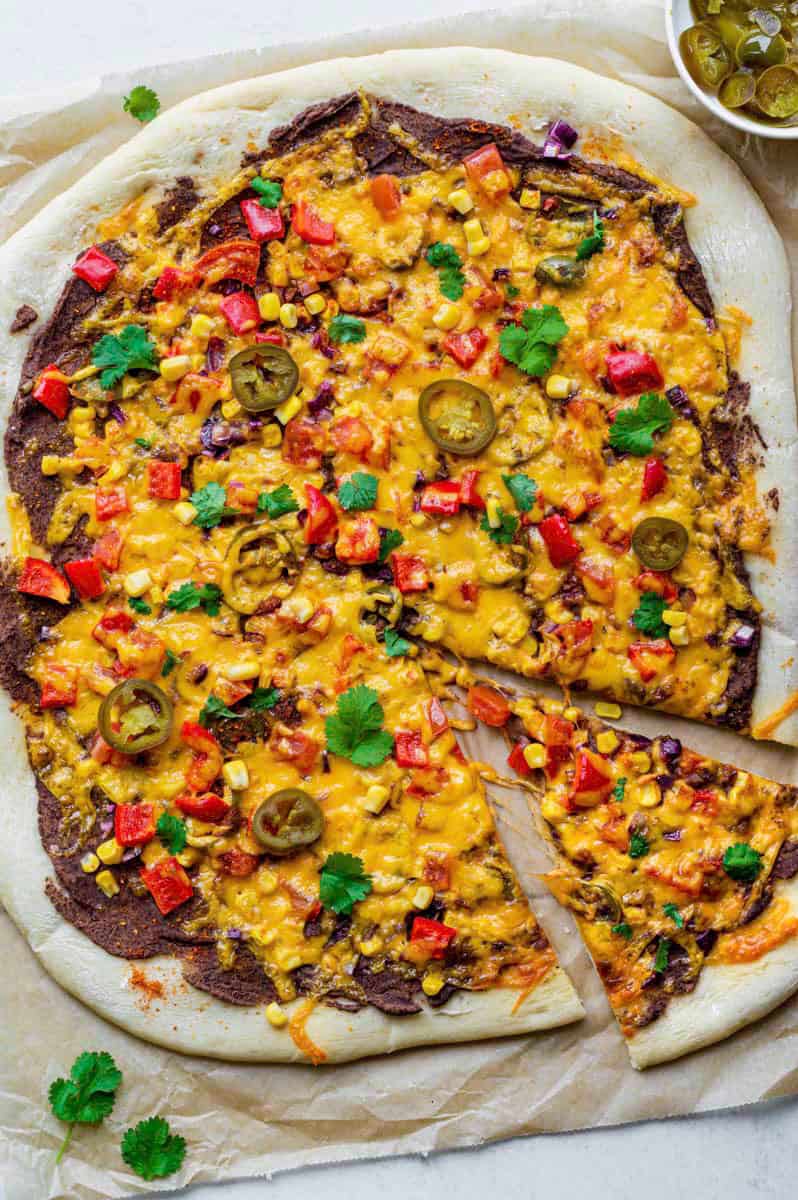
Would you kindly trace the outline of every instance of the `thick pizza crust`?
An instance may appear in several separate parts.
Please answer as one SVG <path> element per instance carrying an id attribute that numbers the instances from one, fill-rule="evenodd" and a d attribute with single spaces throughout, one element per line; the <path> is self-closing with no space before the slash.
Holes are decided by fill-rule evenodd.
<path id="1" fill-rule="evenodd" d="M 738 303 L 754 320 L 744 344 L 740 373 L 754 381 L 752 416 L 765 429 L 770 451 L 760 479 L 764 491 L 776 485 L 781 491 L 780 525 L 775 532 L 779 571 L 754 569 L 754 587 L 767 610 L 753 720 L 761 720 L 798 688 L 798 655 L 791 635 L 798 617 L 798 590 L 788 586 L 797 555 L 790 541 L 797 483 L 788 458 L 796 431 L 790 355 L 788 272 L 783 246 L 762 205 L 735 165 L 697 128 L 662 103 L 634 89 L 556 60 L 531 59 L 501 51 L 457 48 L 402 51 L 355 59 L 342 59 L 243 82 L 201 95 L 162 115 L 41 212 L 0 250 L 0 269 L 6 284 L 0 296 L 0 422 L 7 423 L 29 336 L 7 334 L 17 306 L 27 302 L 44 318 L 52 309 L 78 249 L 94 241 L 96 224 L 139 196 L 154 204 L 179 175 L 193 175 L 200 192 L 208 194 L 238 171 L 244 150 L 265 146 L 270 131 L 312 104 L 358 87 L 446 117 L 474 116 L 514 125 L 535 139 L 555 115 L 564 116 L 584 133 L 617 134 L 648 169 L 702 198 L 687 217 L 689 233 L 717 304 Z M 166 973 L 166 1000 L 144 1007 L 129 983 L 130 965 L 106 954 L 57 916 L 43 890 L 52 868 L 37 838 L 35 789 L 20 729 L 4 694 L 0 703 L 0 733 L 8 750 L 0 793 L 0 897 L 47 969 L 70 991 L 107 1018 L 149 1040 L 197 1054 L 265 1061 L 300 1057 L 289 1038 L 268 1026 L 260 1009 L 235 1009 L 176 982 L 177 963 L 162 958 L 146 964 L 145 973 Z M 453 1041 L 527 1031 L 576 1020 L 583 1012 L 568 978 L 559 970 L 540 985 L 511 1018 L 516 993 L 501 991 L 456 997 L 444 1008 L 414 1017 L 387 1018 L 369 1008 L 353 1015 L 318 1008 L 306 1028 L 334 1061 L 431 1041 Z M 779 738 L 798 745 L 798 713 L 778 730 Z M 8 521 L 1 514 L 0 533 L 8 541 Z M 9 493 L 4 466 L 0 490 Z"/>

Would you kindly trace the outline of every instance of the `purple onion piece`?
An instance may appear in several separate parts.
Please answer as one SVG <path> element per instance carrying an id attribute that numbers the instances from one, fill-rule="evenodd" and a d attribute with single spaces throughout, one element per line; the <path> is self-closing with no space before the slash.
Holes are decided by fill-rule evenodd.
<path id="1" fill-rule="evenodd" d="M 205 358 L 206 367 L 209 372 L 214 372 L 220 370 L 223 364 L 224 358 L 225 343 L 221 338 L 214 336 L 209 338 Z"/>
<path id="2" fill-rule="evenodd" d="M 680 841 L 682 833 L 681 829 L 665 832 L 663 835 L 664 839 L 671 841 L 676 842 Z"/>
<path id="3" fill-rule="evenodd" d="M 730 645 L 736 649 L 745 652 L 750 651 L 756 636 L 756 628 L 750 625 L 740 625 L 730 639 Z"/>
<path id="4" fill-rule="evenodd" d="M 206 454 L 217 456 L 223 455 L 233 446 L 245 444 L 250 438 L 251 424 L 247 421 L 237 421 L 227 422 L 217 418 L 210 418 L 203 423 L 200 432 L 200 440 Z"/>
<path id="5" fill-rule="evenodd" d="M 682 745 L 679 740 L 671 736 L 663 736 L 659 742 L 659 747 L 660 753 L 664 761 L 671 767 L 675 766 L 678 762 L 682 753 Z"/>
<path id="6" fill-rule="evenodd" d="M 656 782 L 662 791 L 667 791 L 673 784 L 674 780 L 674 776 L 669 774 L 662 774 L 657 776 L 656 777 Z"/>
<path id="7" fill-rule="evenodd" d="M 126 423 L 127 419 L 126 415 L 119 405 L 113 401 L 108 408 L 108 415 L 121 425 Z"/>
<path id="8" fill-rule="evenodd" d="M 578 137 L 577 131 L 562 119 L 557 119 L 548 130 L 543 148 L 543 157 L 567 159 L 572 156 L 568 153 L 575 143 Z"/>
<path id="9" fill-rule="evenodd" d="M 311 336 L 311 347 L 319 351 L 324 357 L 330 360 L 335 359 L 335 352 L 334 348 L 331 344 L 328 335 L 324 329 L 319 329 Z"/>
<path id="10" fill-rule="evenodd" d="M 105 836 L 109 836 L 113 832 L 115 820 L 113 810 L 101 818 L 98 823 L 98 829 L 101 834 Z"/>
<path id="11" fill-rule="evenodd" d="M 652 739 L 639 734 L 628 734 L 628 735 L 635 745 L 641 749 L 648 749 L 651 745 Z"/>
<path id="12" fill-rule="evenodd" d="M 225 935 L 228 939 L 236 941 L 244 940 L 245 936 L 244 932 L 238 928 L 230 928 L 225 931 Z"/>
<path id="13" fill-rule="evenodd" d="M 121 862 L 125 863 L 131 861 L 139 857 L 142 852 L 142 846 L 130 846 L 123 853 Z"/>
<path id="14" fill-rule="evenodd" d="M 335 402 L 335 393 L 331 383 L 325 379 L 321 384 L 315 395 L 308 403 L 308 413 L 317 420 L 329 420 L 332 416 L 332 407 Z"/>

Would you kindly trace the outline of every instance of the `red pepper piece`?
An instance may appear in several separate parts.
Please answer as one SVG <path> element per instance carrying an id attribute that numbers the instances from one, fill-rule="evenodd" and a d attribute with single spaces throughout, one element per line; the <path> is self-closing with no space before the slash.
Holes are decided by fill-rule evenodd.
<path id="1" fill-rule="evenodd" d="M 99 563 L 109 571 L 114 571 L 119 567 L 122 545 L 122 538 L 120 533 L 117 529 L 112 527 L 98 539 L 94 547 L 94 556 Z"/>
<path id="2" fill-rule="evenodd" d="M 572 561 L 580 555 L 583 547 L 574 538 L 567 519 L 560 514 L 555 514 L 542 520 L 537 527 L 546 545 L 549 557 L 553 566 L 561 567 Z"/>
<path id="3" fill-rule="evenodd" d="M 259 331 L 255 335 L 255 342 L 259 344 L 273 344 L 283 347 L 287 346 L 288 341 L 287 336 L 283 330 L 274 328 L 264 332 Z"/>
<path id="4" fill-rule="evenodd" d="M 281 729 L 278 725 L 270 741 L 270 746 L 275 756 L 285 761 L 292 762 L 301 775 L 307 775 L 313 767 L 319 755 L 320 746 L 317 740 L 302 730 L 292 730 L 285 726 Z"/>
<path id="5" fill-rule="evenodd" d="M 655 360 L 650 354 L 642 352 L 614 350 L 606 354 L 606 364 L 608 377 L 617 394 L 624 397 L 640 394 L 647 391 L 660 389 L 664 383 L 664 378 Z"/>
<path id="6" fill-rule="evenodd" d="M 522 777 L 530 775 L 532 770 L 526 760 L 524 754 L 524 750 L 529 743 L 516 742 L 507 758 L 507 765 Z"/>
<path id="7" fill-rule="evenodd" d="M 421 731 L 397 731 L 394 736 L 395 744 L 395 757 L 397 764 L 402 767 L 413 768 L 425 767 L 429 765 L 429 756 L 428 751 L 422 740 Z"/>
<path id="8" fill-rule="evenodd" d="M 155 903 L 162 915 L 166 915 L 189 900 L 194 894 L 193 886 L 185 870 L 173 856 L 158 861 L 148 868 L 140 871 L 140 878 L 151 894 Z"/>
<path id="9" fill-rule="evenodd" d="M 475 327 L 469 331 L 463 333 L 449 334 L 442 341 L 443 348 L 463 369 L 470 369 L 476 362 L 488 342 L 488 338 L 479 327 Z"/>
<path id="10" fill-rule="evenodd" d="M 394 175 L 388 174 L 382 174 L 373 178 L 370 183 L 370 194 L 373 203 L 384 220 L 392 220 L 401 210 L 402 199 L 398 181 Z"/>
<path id="11" fill-rule="evenodd" d="M 481 472 L 476 469 L 471 469 L 464 472 L 460 480 L 460 501 L 463 506 L 484 510 L 486 506 L 484 500 L 477 491 L 478 482 Z"/>
<path id="12" fill-rule="evenodd" d="M 152 840 L 156 833 L 156 828 L 153 805 L 149 803 L 138 803 L 134 804 L 117 804 L 115 811 L 115 839 L 122 846 L 142 845 Z"/>
<path id="13" fill-rule="evenodd" d="M 164 269 L 153 288 L 153 297 L 158 300 L 172 300 L 176 294 L 190 289 L 197 284 L 197 274 L 194 270 L 188 271 L 169 266 Z"/>
<path id="14" fill-rule="evenodd" d="M 422 944 L 429 957 L 435 959 L 443 959 L 447 949 L 457 936 L 457 930 L 438 921 L 421 916 L 416 916 L 413 922 L 410 940 L 414 943 Z"/>
<path id="15" fill-rule="evenodd" d="M 291 220 L 293 228 L 299 237 L 307 243 L 315 245 L 332 245 L 336 239 L 336 232 L 333 224 L 323 220 L 304 200 L 300 199 L 293 205 Z"/>
<path id="16" fill-rule="evenodd" d="M 381 539 L 377 522 L 369 516 L 362 515 L 346 522 L 340 530 L 335 549 L 336 557 L 344 562 L 356 565 L 375 562 L 379 556 Z"/>
<path id="17" fill-rule="evenodd" d="M 373 437 L 365 421 L 358 417 L 344 417 L 332 424 L 330 428 L 331 439 L 336 450 L 343 453 L 348 453 L 362 460 L 366 458 L 373 445 Z"/>
<path id="18" fill-rule="evenodd" d="M 589 750 L 580 750 L 577 755 L 572 789 L 569 799 L 576 805 L 587 807 L 600 803 L 609 794 L 613 787 L 613 775 L 609 762 L 597 753 Z"/>
<path id="19" fill-rule="evenodd" d="M 718 796 L 716 792 L 711 789 L 698 789 L 695 793 L 690 806 L 691 810 L 697 811 L 714 818 L 718 814 L 719 805 Z"/>
<path id="20" fill-rule="evenodd" d="M 241 291 L 225 297 L 221 304 L 220 309 L 233 332 L 239 335 L 253 330 L 260 324 L 261 318 L 257 303 L 249 293 Z"/>
<path id="21" fill-rule="evenodd" d="M 50 708 L 70 707 L 77 702 L 77 689 L 78 673 L 75 668 L 65 667 L 55 663 L 49 663 L 46 668 L 41 689 L 40 704 L 41 709 Z"/>
<path id="22" fill-rule="evenodd" d="M 67 414 L 70 396 L 67 384 L 61 380 L 48 377 L 48 372 L 59 371 L 57 364 L 51 363 L 39 377 L 33 391 L 33 397 L 59 419 L 63 420 Z"/>
<path id="23" fill-rule="evenodd" d="M 325 424 L 306 417 L 296 416 L 285 427 L 281 453 L 284 460 L 305 470 L 319 470 L 324 455 L 328 448 L 328 436 Z"/>
<path id="24" fill-rule="evenodd" d="M 430 580 L 426 565 L 421 558 L 411 555 L 402 555 L 395 553 L 391 555 L 391 565 L 396 586 L 404 594 L 425 591 L 429 586 Z"/>
<path id="25" fill-rule="evenodd" d="M 260 859 L 256 856 L 235 847 L 219 856 L 218 862 L 221 870 L 224 874 L 240 878 L 248 877 L 257 869 Z"/>
<path id="26" fill-rule="evenodd" d="M 28 594 L 50 599 L 62 604 L 68 604 L 70 596 L 69 585 L 63 575 L 50 563 L 42 559 L 26 557 L 18 584 L 18 591 Z"/>
<path id="27" fill-rule="evenodd" d="M 133 629 L 135 622 L 129 613 L 119 610 L 112 610 L 105 613 L 93 630 L 92 635 L 97 641 L 108 648 L 112 648 L 116 634 L 124 634 Z"/>
<path id="28" fill-rule="evenodd" d="M 97 560 L 93 557 L 88 559 L 74 560 L 65 564 L 64 569 L 67 576 L 80 597 L 86 599 L 96 599 L 105 591 L 105 584 Z"/>
<path id="29" fill-rule="evenodd" d="M 262 206 L 257 199 L 249 199 L 241 202 L 241 210 L 247 225 L 250 236 L 255 242 L 260 243 L 282 238 L 285 232 L 285 227 L 282 214 L 279 208 L 270 209 Z"/>
<path id="30" fill-rule="evenodd" d="M 100 249 L 96 245 L 89 248 L 75 263 L 72 268 L 73 273 L 86 282 L 97 292 L 104 292 L 107 288 L 119 269 L 116 263 Z"/>
<path id="31" fill-rule="evenodd" d="M 478 684 L 469 688 L 467 699 L 469 711 L 479 720 L 490 727 L 502 727 L 510 717 L 510 708 L 506 699 L 496 690 L 487 686 Z"/>
<path id="32" fill-rule="evenodd" d="M 573 724 L 564 718 L 554 714 L 545 714 L 543 739 L 547 754 L 544 770 L 550 780 L 555 778 L 562 764 L 570 759 L 571 751 L 571 741 L 574 729 Z"/>
<path id="33" fill-rule="evenodd" d="M 260 247 L 258 243 L 245 239 L 233 239 L 212 248 L 203 254 L 195 265 L 195 271 L 209 286 L 225 279 L 234 279 L 245 285 L 255 287 L 260 261 Z"/>
<path id="34" fill-rule="evenodd" d="M 646 642 L 632 643 L 627 650 L 627 656 L 635 667 L 643 682 L 649 682 L 664 670 L 668 664 L 675 656 L 675 649 L 668 639 L 662 638 Z"/>
<path id="35" fill-rule="evenodd" d="M 511 181 L 500 152 L 495 143 L 488 143 L 464 159 L 464 167 L 470 180 L 495 200 L 510 190 Z"/>
<path id="36" fill-rule="evenodd" d="M 106 488 L 98 487 L 95 492 L 95 512 L 97 521 L 105 521 L 130 510 L 126 489 L 122 484 L 118 486 Z"/>
<path id="37" fill-rule="evenodd" d="M 649 457 L 644 465 L 641 501 L 646 501 L 652 498 L 663 490 L 668 480 L 667 470 L 662 460 L 657 457 Z"/>
<path id="38" fill-rule="evenodd" d="M 181 491 L 181 468 L 179 463 L 156 460 L 151 460 L 148 464 L 148 493 L 151 498 L 163 500 L 179 500 Z"/>
<path id="39" fill-rule="evenodd" d="M 441 515 L 453 515 L 459 512 L 461 505 L 461 492 L 459 483 L 452 481 L 442 481 L 426 485 L 421 493 L 420 506 L 421 511 L 428 514 Z"/>
<path id="40" fill-rule="evenodd" d="M 306 545 L 317 545 L 332 540 L 336 533 L 338 521 L 336 510 L 327 496 L 314 486 L 307 484 L 305 488 L 307 500 L 307 518 L 304 528 L 304 534 Z"/>
<path id="41" fill-rule="evenodd" d="M 220 796 L 212 792 L 207 792 L 199 795 L 191 794 L 179 795 L 174 802 L 180 810 L 187 815 L 196 819 L 212 823 L 220 821 L 229 813 L 231 806 Z"/>

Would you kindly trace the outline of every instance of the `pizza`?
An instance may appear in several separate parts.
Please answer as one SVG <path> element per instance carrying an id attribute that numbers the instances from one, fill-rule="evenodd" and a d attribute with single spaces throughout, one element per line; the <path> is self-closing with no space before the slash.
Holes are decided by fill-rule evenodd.
<path id="1" fill-rule="evenodd" d="M 583 1008 L 528 904 L 498 835 L 477 765 L 467 762 L 429 677 L 442 652 L 756 735 L 794 739 L 789 595 L 781 595 L 771 565 L 784 549 L 793 485 L 776 452 L 793 434 L 789 365 L 774 351 L 765 395 L 752 391 L 742 370 L 781 330 L 774 308 L 787 284 L 780 244 L 757 200 L 717 150 L 689 140 L 680 186 L 665 182 L 661 145 L 644 167 L 615 138 L 619 111 L 630 105 L 652 144 L 697 133 L 652 100 L 597 79 L 595 103 L 573 95 L 591 76 L 548 62 L 531 88 L 526 60 L 491 51 L 434 51 L 320 65 L 208 93 L 158 120 L 26 228 L 3 252 L 11 288 L 4 383 L 10 542 L 3 575 L 0 677 L 11 699 L 8 840 L 0 855 L 2 897 L 50 972 L 105 1015 L 149 1039 L 222 1058 L 339 1060 L 420 1043 L 533 1031 L 579 1019 Z M 768 296 L 752 284 L 753 333 L 740 309 L 718 311 L 683 218 L 711 164 L 713 201 L 725 185 L 773 266 Z M 143 1012 L 136 996 L 139 959 L 160 1001 Z M 476 715 L 497 727 L 507 718 L 489 688 Z M 484 72 L 496 80 L 495 120 L 484 119 Z M 447 70 L 456 60 L 462 90 L 449 97 Z M 727 300 L 730 274 L 711 261 Z M 769 453 L 755 421 L 768 415 Z M 708 253 L 718 248 L 699 220 Z"/>

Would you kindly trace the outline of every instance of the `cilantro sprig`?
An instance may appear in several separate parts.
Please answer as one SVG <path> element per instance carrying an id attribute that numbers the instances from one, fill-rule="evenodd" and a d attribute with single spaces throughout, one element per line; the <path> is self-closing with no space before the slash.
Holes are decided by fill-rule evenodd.
<path id="1" fill-rule="evenodd" d="M 671 941 L 666 938 L 661 938 L 658 944 L 653 966 L 653 970 L 655 974 L 662 974 L 667 969 L 669 961 L 671 946 Z"/>
<path id="2" fill-rule="evenodd" d="M 198 587 L 193 581 L 188 581 L 168 594 L 166 601 L 166 607 L 171 610 L 179 612 L 187 612 L 201 607 L 208 616 L 214 616 L 218 615 L 222 598 L 222 591 L 216 584 L 204 584 Z"/>
<path id="3" fill-rule="evenodd" d="M 160 100 L 155 91 L 144 85 L 137 85 L 132 89 L 130 94 L 123 99 L 123 110 L 142 123 L 149 123 L 158 115 L 161 105 Z"/>
<path id="4" fill-rule="evenodd" d="M 684 919 L 677 906 L 673 903 L 666 903 L 663 907 L 663 913 L 673 921 L 677 928 L 684 928 Z"/>
<path id="5" fill-rule="evenodd" d="M 509 324 L 501 331 L 499 345 L 502 356 L 529 376 L 540 377 L 550 370 L 556 358 L 558 345 L 570 330 L 558 308 L 552 305 L 544 305 L 540 308 L 526 308 L 521 317 L 521 324 Z"/>
<path id="6" fill-rule="evenodd" d="M 644 835 L 636 833 L 631 836 L 629 844 L 628 853 L 630 858 L 635 859 L 643 857 L 648 854 L 650 847 L 648 840 Z"/>
<path id="7" fill-rule="evenodd" d="M 100 382 L 103 389 L 108 390 L 112 388 L 131 370 L 139 369 L 157 371 L 156 348 L 145 329 L 139 325 L 129 324 L 118 334 L 106 334 L 96 342 L 92 349 L 91 358 L 92 364 L 103 369 L 100 375 Z"/>
<path id="8" fill-rule="evenodd" d="M 667 603 L 662 596 L 655 592 L 644 592 L 637 608 L 632 615 L 632 622 L 638 630 L 654 638 L 668 637 L 668 627 L 661 617 L 667 607 Z"/>
<path id="9" fill-rule="evenodd" d="M 257 193 L 260 206 L 270 209 L 276 208 L 282 197 L 282 186 L 277 180 L 265 180 L 260 176 L 255 176 L 251 182 L 252 189 Z"/>
<path id="10" fill-rule="evenodd" d="M 384 634 L 384 645 L 386 653 L 389 657 L 400 657 L 406 655 L 412 647 L 410 642 L 406 639 L 395 629 L 391 627 L 386 627 Z"/>
<path id="11" fill-rule="evenodd" d="M 128 597 L 128 603 L 130 608 L 137 613 L 143 615 L 148 615 L 152 613 L 152 607 L 140 597 Z"/>
<path id="12" fill-rule="evenodd" d="M 625 922 L 621 922 L 611 927 L 611 932 L 627 940 L 631 939 L 633 931 L 631 926 Z"/>
<path id="13" fill-rule="evenodd" d="M 762 855 L 747 843 L 736 843 L 726 849 L 723 858 L 723 867 L 726 874 L 735 881 L 750 883 L 756 879 L 762 868 Z"/>
<path id="14" fill-rule="evenodd" d="M 605 246 L 605 235 L 603 223 L 598 215 L 597 211 L 593 212 L 593 232 L 582 240 L 577 248 L 576 255 L 576 260 L 583 261 L 604 250 Z"/>
<path id="15" fill-rule="evenodd" d="M 161 677 L 168 677 L 171 672 L 180 664 L 181 660 L 180 656 L 176 655 L 170 648 L 167 648 L 164 659 L 161 671 Z"/>
<path id="16" fill-rule="evenodd" d="M 378 481 L 376 477 L 370 474 L 358 471 L 353 473 L 340 487 L 338 493 L 338 499 L 343 509 L 348 511 L 372 509 L 376 503 L 378 487 Z"/>
<path id="17" fill-rule="evenodd" d="M 365 899 L 372 890 L 371 877 L 364 872 L 364 864 L 360 858 L 352 855 L 336 852 L 328 856 L 322 868 L 320 879 L 319 897 L 322 905 L 338 914 L 349 915 L 357 901 Z"/>
<path id="18" fill-rule="evenodd" d="M 357 766 L 366 767 L 380 765 L 393 751 L 393 736 L 383 729 L 384 713 L 376 691 L 360 683 L 339 695 L 337 711 L 326 718 L 325 727 L 328 751 L 347 758 Z"/>
<path id="19" fill-rule="evenodd" d="M 156 823 L 156 831 L 159 838 L 170 854 L 177 855 L 185 849 L 187 842 L 187 827 L 184 821 L 172 814 L 163 812 Z"/>
<path id="20" fill-rule="evenodd" d="M 266 688 L 262 687 L 257 687 L 251 694 L 249 700 L 249 706 L 252 711 L 267 711 L 273 708 L 277 703 L 280 697 L 280 693 L 278 689 L 273 687 Z"/>
<path id="21" fill-rule="evenodd" d="M 148 1181 L 168 1176 L 180 1169 L 184 1160 L 186 1148 L 185 1138 L 172 1133 L 167 1121 L 159 1117 L 152 1117 L 139 1123 L 124 1134 L 121 1145 L 121 1154 L 124 1161 L 139 1176 Z"/>
<path id="22" fill-rule="evenodd" d="M 79 1055 L 73 1064 L 68 1078 L 58 1078 L 49 1086 L 48 1097 L 54 1115 L 60 1120 L 68 1124 L 68 1130 L 56 1157 L 56 1163 L 60 1162 L 71 1141 L 76 1124 L 99 1125 L 113 1110 L 116 1091 L 122 1081 L 122 1074 L 111 1055 L 104 1052 L 85 1052 Z"/>
<path id="23" fill-rule="evenodd" d="M 627 781 L 626 777 L 620 777 L 617 781 L 612 791 L 613 799 L 620 804 L 624 798 Z"/>
<path id="24" fill-rule="evenodd" d="M 299 511 L 299 505 L 291 489 L 286 483 L 270 492 L 260 492 L 257 501 L 257 511 L 266 513 L 270 518 L 274 519 L 285 514 Z"/>
<path id="25" fill-rule="evenodd" d="M 328 335 L 332 341 L 339 344 L 358 343 L 364 340 L 366 336 L 366 324 L 361 320 L 346 314 L 337 314 L 330 322 L 328 326 Z"/>
<path id="26" fill-rule="evenodd" d="M 224 704 L 223 700 L 211 693 L 202 708 L 199 715 L 199 722 L 205 729 L 215 719 L 237 719 L 238 714 L 234 712 Z"/>
<path id="27" fill-rule="evenodd" d="M 480 529 L 487 532 L 492 541 L 497 544 L 512 544 L 520 521 L 515 515 L 506 513 L 499 505 L 497 512 L 500 522 L 499 527 L 493 527 L 488 518 L 487 513 L 480 522 Z"/>
<path id="28" fill-rule="evenodd" d="M 428 247 L 425 257 L 427 261 L 438 273 L 440 291 L 448 299 L 452 301 L 458 300 L 462 297 L 465 285 L 465 277 L 462 271 L 463 262 L 453 245 L 443 242 L 436 242 Z"/>
<path id="29" fill-rule="evenodd" d="M 640 396 L 635 409 L 623 409 L 617 412 L 610 429 L 609 443 L 613 449 L 639 456 L 650 454 L 654 447 L 653 435 L 669 430 L 675 415 L 668 400 L 658 393 L 645 393 Z"/>
<path id="30" fill-rule="evenodd" d="M 381 532 L 380 550 L 377 561 L 380 564 L 386 561 L 389 554 L 404 543 L 404 537 L 399 530 L 391 529 L 387 529 Z"/>
<path id="31" fill-rule="evenodd" d="M 522 512 L 529 512 L 535 504 L 538 487 L 536 481 L 523 473 L 511 475 L 502 474 L 502 480 L 515 501 L 517 508 Z"/>
<path id="32" fill-rule="evenodd" d="M 225 489 L 219 483 L 212 481 L 191 495 L 191 502 L 197 511 L 193 523 L 203 528 L 212 528 L 219 524 L 223 518 L 234 514 L 234 510 L 227 507 Z"/>

